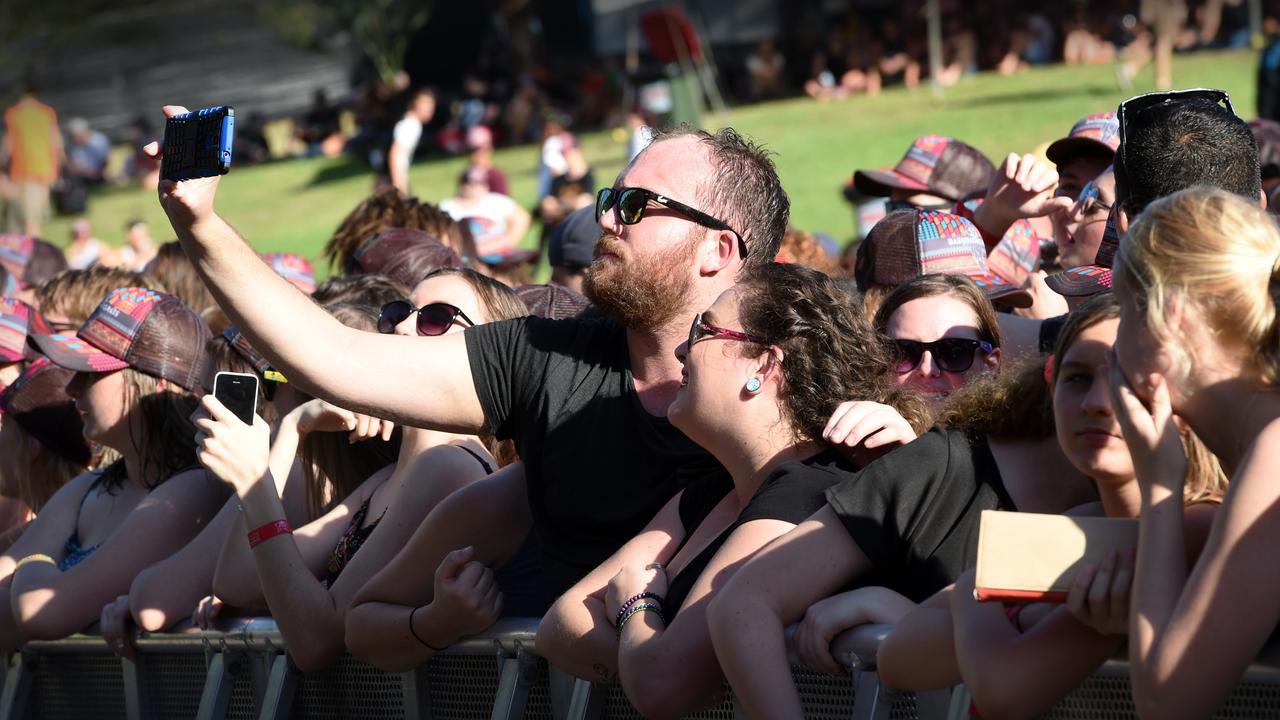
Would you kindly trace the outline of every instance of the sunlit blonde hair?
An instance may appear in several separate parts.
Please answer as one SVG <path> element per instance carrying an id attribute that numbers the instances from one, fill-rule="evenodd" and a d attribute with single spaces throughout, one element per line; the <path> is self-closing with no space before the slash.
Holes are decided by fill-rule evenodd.
<path id="1" fill-rule="evenodd" d="M 1224 190 L 1195 186 L 1150 203 L 1129 229 L 1115 257 L 1113 273 L 1132 296 L 1152 334 L 1165 345 L 1183 375 L 1190 370 L 1190 356 L 1168 327 L 1168 311 L 1173 301 L 1185 302 L 1202 310 L 1206 324 L 1222 347 L 1244 351 L 1249 367 L 1263 387 L 1280 386 L 1280 333 L 1277 326 L 1277 299 L 1280 293 L 1280 231 L 1264 209 Z"/>

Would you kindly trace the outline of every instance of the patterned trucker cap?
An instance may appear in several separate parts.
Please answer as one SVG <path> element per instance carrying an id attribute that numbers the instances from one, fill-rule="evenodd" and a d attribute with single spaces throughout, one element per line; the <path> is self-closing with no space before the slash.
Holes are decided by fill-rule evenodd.
<path id="1" fill-rule="evenodd" d="M 891 213 L 875 225 L 857 249 L 854 274 L 858 289 L 864 292 L 873 285 L 897 286 L 919 276 L 929 274 L 962 274 L 971 278 L 992 302 L 1018 307 L 1030 307 L 1032 296 L 1021 287 L 1012 285 L 991 272 L 987 263 L 986 247 L 978 230 L 969 220 L 949 213 L 916 209 L 905 209 Z"/>
<path id="2" fill-rule="evenodd" d="M 954 201 L 958 201 L 978 191 L 986 190 L 996 169 L 988 158 L 975 148 L 952 137 L 937 135 L 925 135 L 916 139 L 900 162 L 890 170 L 859 170 L 854 173 L 854 185 L 859 192 L 871 196 L 889 196 L 894 189 L 928 193 Z"/>
<path id="3" fill-rule="evenodd" d="M 1054 291 L 1064 296 L 1071 297 L 1089 296 L 1112 290 L 1112 263 L 1119 246 L 1119 235 L 1115 226 L 1113 213 L 1107 220 L 1102 238 L 1093 264 L 1068 269 L 1046 277 L 1045 282 Z"/>
<path id="4" fill-rule="evenodd" d="M 47 358 L 39 357 L 24 369 L 21 375 L 0 394 L 0 411 L 8 421 L 14 421 L 29 435 L 58 455 L 82 465 L 88 465 L 92 450 L 83 435 L 82 418 L 65 389 L 72 377 L 73 373 L 50 362 Z"/>
<path id="5" fill-rule="evenodd" d="M 84 372 L 108 372 L 128 368 L 171 381 L 192 392 L 199 392 L 208 360 L 206 344 L 211 338 L 210 330 L 199 316 L 174 296 L 139 287 L 116 289 L 102 302 L 76 334 L 32 334 L 34 342 L 53 362 L 68 369 Z"/>
<path id="6" fill-rule="evenodd" d="M 277 252 L 264 254 L 263 259 L 276 273 L 287 280 L 308 295 L 315 291 L 316 285 L 315 271 L 311 263 L 305 258 L 297 254 Z"/>
<path id="7" fill-rule="evenodd" d="M 1046 157 L 1058 166 L 1070 161 L 1074 157 L 1086 152 L 1114 155 L 1119 145 L 1119 124 L 1115 111 L 1086 116 L 1077 121 L 1066 137 L 1053 142 L 1046 150 Z"/>
<path id="8" fill-rule="evenodd" d="M 14 363 L 35 358 L 37 354 L 27 343 L 28 334 L 33 331 L 32 320 L 36 315 L 29 305 L 15 297 L 5 296 L 0 298 L 0 364 Z"/>

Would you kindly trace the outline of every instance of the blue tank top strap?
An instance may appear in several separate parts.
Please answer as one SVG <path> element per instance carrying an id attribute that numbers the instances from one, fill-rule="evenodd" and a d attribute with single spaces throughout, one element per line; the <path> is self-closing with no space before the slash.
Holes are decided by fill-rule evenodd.
<path id="1" fill-rule="evenodd" d="M 99 472 L 83 496 L 77 513 L 76 525 L 64 545 L 65 555 L 58 564 L 59 570 L 65 571 L 77 565 L 91 555 L 100 547 L 101 543 L 86 547 L 81 546 L 78 535 L 78 528 L 79 516 L 87 499 L 103 482 L 104 472 Z"/>

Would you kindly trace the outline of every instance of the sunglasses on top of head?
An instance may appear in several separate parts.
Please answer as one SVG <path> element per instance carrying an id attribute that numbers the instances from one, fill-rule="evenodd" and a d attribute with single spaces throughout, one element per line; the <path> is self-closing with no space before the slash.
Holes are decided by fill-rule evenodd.
<path id="1" fill-rule="evenodd" d="M 1117 114 L 1119 143 L 1113 168 L 1117 179 L 1117 203 L 1121 203 L 1128 198 L 1120 198 L 1120 190 L 1128 187 L 1125 157 L 1127 127 L 1129 122 L 1138 116 L 1157 107 L 1192 101 L 1203 101 L 1222 106 L 1232 115 L 1237 115 L 1227 93 L 1218 89 L 1196 88 L 1181 90 L 1149 93 L 1127 99 L 1118 106 Z"/>
<path id="2" fill-rule="evenodd" d="M 425 305 L 416 309 L 408 300 L 398 300 L 387 303 L 382 306 L 378 322 L 378 332 L 385 334 L 392 334 L 396 327 L 411 315 L 417 312 L 416 329 L 419 336 L 441 336 L 460 318 L 466 322 L 467 326 L 475 326 L 474 322 L 459 308 L 450 304 L 438 302 Z"/>
<path id="3" fill-rule="evenodd" d="M 741 257 L 745 259 L 747 255 L 747 248 L 741 235 L 725 222 L 677 201 L 655 192 L 642 188 L 619 188 L 607 187 L 600 190 L 597 196 L 595 217 L 597 221 L 607 212 L 613 210 L 617 219 L 624 225 L 634 225 L 642 220 L 651 202 L 679 212 L 702 226 L 732 233 L 737 240 Z"/>
<path id="4" fill-rule="evenodd" d="M 943 338 L 932 342 L 924 342 L 912 340 L 896 339 L 893 342 L 897 350 L 895 369 L 898 373 L 908 373 L 917 368 L 922 361 L 924 352 L 929 351 L 936 366 L 943 371 L 955 373 L 967 372 L 974 364 L 976 352 L 980 350 L 988 355 L 994 351 L 994 346 L 988 341 L 963 338 Z"/>

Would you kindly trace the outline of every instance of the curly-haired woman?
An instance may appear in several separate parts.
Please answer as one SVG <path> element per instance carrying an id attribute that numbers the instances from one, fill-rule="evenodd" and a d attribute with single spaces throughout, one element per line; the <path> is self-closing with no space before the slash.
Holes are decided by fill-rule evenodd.
<path id="1" fill-rule="evenodd" d="M 824 490 L 858 467 L 822 438 L 841 397 L 892 405 L 918 429 L 927 423 L 923 402 L 893 386 L 888 348 L 838 282 L 812 269 L 775 263 L 720 296 L 712 306 L 693 319 L 688 341 L 676 350 L 684 368 L 684 380 L 668 414 L 671 422 L 721 461 L 728 474 L 694 480 L 653 518 L 642 532 L 560 598 L 542 622 L 537 641 L 539 652 L 567 671 L 595 679 L 617 673 L 630 700 L 645 716 L 676 716 L 713 704 L 724 685 L 706 623 L 706 607 L 732 574 L 749 557 L 825 504 Z"/>

